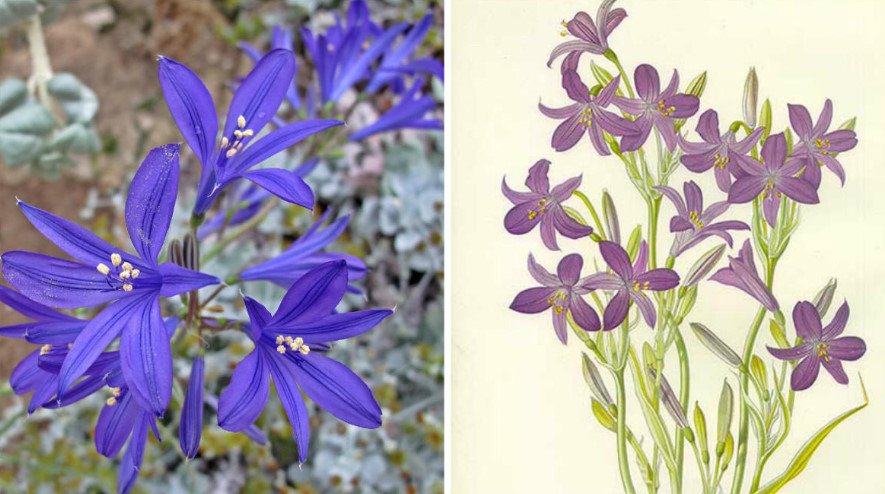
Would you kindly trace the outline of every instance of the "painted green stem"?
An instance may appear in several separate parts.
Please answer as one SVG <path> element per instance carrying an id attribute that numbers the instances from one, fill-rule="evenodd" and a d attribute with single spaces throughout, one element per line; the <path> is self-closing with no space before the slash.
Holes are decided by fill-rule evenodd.
<path id="1" fill-rule="evenodd" d="M 627 402 L 624 373 L 626 365 L 617 365 L 613 371 L 616 382 L 617 430 L 617 449 L 619 468 L 625 494 L 635 494 L 635 489 L 631 477 L 629 459 L 627 455 L 627 419 L 626 414 Z M 618 364 L 626 364 L 629 347 L 629 329 L 628 318 L 625 318 L 621 328 L 621 340 L 617 357 Z"/>

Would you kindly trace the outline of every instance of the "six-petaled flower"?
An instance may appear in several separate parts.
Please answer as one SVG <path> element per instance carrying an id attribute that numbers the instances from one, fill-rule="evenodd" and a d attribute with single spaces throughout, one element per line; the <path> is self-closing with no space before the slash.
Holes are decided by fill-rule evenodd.
<path id="1" fill-rule="evenodd" d="M 608 37 L 627 15 L 626 11 L 621 8 L 612 9 L 615 0 L 604 0 L 598 7 L 595 23 L 590 15 L 583 11 L 579 12 L 568 22 L 563 21 L 561 26 L 565 29 L 560 32 L 561 37 L 573 36 L 578 39 L 572 39 L 564 42 L 555 47 L 548 60 L 547 65 L 549 68 L 555 59 L 563 55 L 568 55 L 563 64 L 563 70 L 576 68 L 582 53 L 590 53 L 600 55 L 609 50 Z"/>
<path id="2" fill-rule="evenodd" d="M 752 159 L 747 156 L 759 140 L 764 129 L 760 127 L 756 129 L 743 139 L 738 140 L 734 131 L 730 129 L 720 136 L 718 116 L 715 110 L 710 109 L 700 115 L 696 129 L 703 142 L 695 143 L 687 141 L 680 135 L 679 140 L 680 147 L 684 153 L 680 160 L 683 165 L 689 170 L 696 173 L 702 173 L 713 168 L 717 184 L 720 190 L 727 193 L 731 185 L 733 176 L 742 176 L 746 174 L 738 164 Z"/>
<path id="3" fill-rule="evenodd" d="M 844 169 L 834 155 L 854 148 L 857 143 L 856 135 L 853 130 L 843 129 L 828 131 L 833 115 L 832 101 L 827 98 L 819 116 L 817 123 L 813 124 L 808 110 L 802 105 L 788 105 L 790 122 L 799 140 L 793 148 L 791 157 L 799 160 L 804 167 L 803 177 L 817 188 L 821 180 L 820 166 L 825 166 L 838 176 L 843 185 L 845 181 Z"/>
<path id="4" fill-rule="evenodd" d="M 734 242 L 728 230 L 749 230 L 749 226 L 742 222 L 730 220 L 713 223 L 713 221 L 726 211 L 730 204 L 726 201 L 715 202 L 704 209 L 702 190 L 693 180 L 683 184 L 684 198 L 675 190 L 667 186 L 658 186 L 657 189 L 672 202 L 678 214 L 670 219 L 670 231 L 676 233 L 670 254 L 675 257 L 701 242 L 710 236 L 717 236 L 723 238 L 730 246 Z"/>
<path id="5" fill-rule="evenodd" d="M 729 266 L 719 270 L 710 277 L 711 280 L 740 289 L 754 298 L 768 310 L 773 313 L 779 309 L 779 305 L 771 291 L 761 279 L 756 268 L 750 241 L 746 240 L 740 249 L 738 257 L 729 257 Z"/>

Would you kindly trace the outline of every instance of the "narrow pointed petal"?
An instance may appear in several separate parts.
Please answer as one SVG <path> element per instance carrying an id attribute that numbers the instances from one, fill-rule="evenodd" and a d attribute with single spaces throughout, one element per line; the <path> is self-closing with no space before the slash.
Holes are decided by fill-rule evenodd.
<path id="1" fill-rule="evenodd" d="M 202 357 L 197 357 L 192 364 L 187 390 L 182 408 L 179 430 L 179 439 L 181 449 L 186 458 L 193 459 L 199 450 L 203 423 L 204 362 Z"/>
<path id="2" fill-rule="evenodd" d="M 820 363 L 831 375 L 837 383 L 845 385 L 849 382 L 848 377 L 840 360 L 833 358 L 828 359 L 821 359 Z"/>
<path id="3" fill-rule="evenodd" d="M 641 64 L 635 69 L 634 76 L 634 80 L 637 92 L 642 99 L 649 102 L 660 94 L 660 82 L 658 73 L 656 69 L 650 65 L 646 64 Z"/>
<path id="4" fill-rule="evenodd" d="M 179 165 L 179 144 L 170 144 L 152 149 L 142 163 L 132 180 L 127 198 L 125 214 L 128 232 L 135 249 L 144 261 L 155 266 L 166 237 L 175 206 L 178 187 Z"/>
<path id="5" fill-rule="evenodd" d="M 605 309 L 603 316 L 603 329 L 607 331 L 615 328 L 623 322 L 627 315 L 630 297 L 625 289 L 620 289 L 609 302 Z"/>
<path id="6" fill-rule="evenodd" d="M 649 290 L 658 291 L 667 290 L 675 287 L 679 284 L 680 278 L 676 272 L 670 269 L 663 268 L 659 268 L 641 274 L 636 276 L 636 281 L 642 283 L 649 282 Z"/>
<path id="7" fill-rule="evenodd" d="M 563 258 L 559 263 L 557 269 L 557 273 L 560 281 L 565 285 L 572 286 L 577 282 L 580 277 L 580 272 L 583 265 L 583 258 L 578 254 L 570 254 Z"/>
<path id="8" fill-rule="evenodd" d="M 336 261 L 327 263 L 310 271 L 295 282 L 285 295 L 272 321 L 273 326 L 281 327 L 318 320 L 330 314 L 341 300 L 347 287 L 347 270 L 345 261 Z"/>
<path id="9" fill-rule="evenodd" d="M 810 344 L 805 344 L 790 348 L 781 348 L 767 347 L 770 354 L 779 359 L 784 360 L 797 360 L 806 357 L 812 350 Z"/>
<path id="10" fill-rule="evenodd" d="M 570 302 L 570 310 L 575 321 L 578 325 L 586 331 L 597 331 L 602 327 L 598 316 L 594 309 L 581 297 L 578 295 L 574 295 Z"/>
<path id="11" fill-rule="evenodd" d="M 148 302 L 157 303 L 155 294 L 146 296 L 130 297 L 121 300 L 108 306 L 86 326 L 76 339 L 65 360 L 59 373 L 59 396 L 62 397 L 67 389 L 86 371 L 107 347 L 124 329 L 129 323 L 130 319 L 138 314 Z"/>
<path id="12" fill-rule="evenodd" d="M 843 302 L 837 311 L 832 320 L 822 331 L 823 339 L 828 340 L 832 339 L 840 335 L 844 331 L 849 315 L 849 307 L 847 302 Z"/>
<path id="13" fill-rule="evenodd" d="M 848 336 L 834 339 L 830 341 L 828 351 L 831 357 L 842 360 L 849 361 L 855 361 L 862 357 L 866 351 L 866 343 L 859 337 Z"/>
<path id="14" fill-rule="evenodd" d="M 551 311 L 551 316 L 555 334 L 557 338 L 563 345 L 567 345 L 568 334 L 566 314 L 563 312 L 559 312 Z"/>
<path id="15" fill-rule="evenodd" d="M 339 76 L 336 84 L 330 96 L 330 100 L 337 101 L 352 86 L 363 77 L 368 67 L 377 60 L 396 38 L 402 32 L 409 27 L 409 23 L 399 23 L 389 28 L 379 36 L 375 38 L 374 42 L 366 49 L 354 63 L 349 65 Z"/>
<path id="16" fill-rule="evenodd" d="M 674 206 L 679 217 L 688 217 L 688 211 L 682 198 L 676 190 L 667 186 L 657 186 L 654 188 L 663 194 Z"/>
<path id="17" fill-rule="evenodd" d="M 277 168 L 264 168 L 245 173 L 243 177 L 251 181 L 276 196 L 287 202 L 301 206 L 307 209 L 312 209 L 315 201 L 314 193 L 304 180 L 296 174 L 289 170 Z"/>
<path id="18" fill-rule="evenodd" d="M 647 243 L 643 240 L 640 244 L 634 262 L 632 266 L 632 273 L 644 273 L 647 267 L 648 253 L 648 247 Z"/>
<path id="19" fill-rule="evenodd" d="M 656 311 L 650 299 L 643 293 L 633 294 L 631 298 L 639 309 L 642 316 L 646 323 L 650 328 L 654 328 L 656 323 Z"/>
<path id="20" fill-rule="evenodd" d="M 533 255 L 529 253 L 528 264 L 528 268 L 529 272 L 534 279 L 543 286 L 549 287 L 558 286 L 560 282 L 559 278 L 545 269 L 544 267 L 537 263 Z"/>
<path id="21" fill-rule="evenodd" d="M 556 234 L 556 225 L 553 219 L 547 215 L 537 215 L 540 219 L 540 234 L 542 242 L 548 249 L 556 251 L 560 250 L 558 244 Z"/>
<path id="22" fill-rule="evenodd" d="M 304 323 L 291 327 L 269 327 L 268 329 L 284 335 L 290 335 L 294 337 L 302 337 L 306 343 L 325 343 L 350 338 L 365 333 L 379 324 L 386 318 L 393 314 L 393 311 L 386 309 L 376 309 L 374 310 L 366 310 L 330 315 L 317 321 Z"/>
<path id="23" fill-rule="evenodd" d="M 29 252 L 14 251 L 2 254 L 2 271 L 6 281 L 24 295 L 41 304 L 53 307 L 66 308 L 76 308 L 96 306 L 119 298 L 123 292 L 114 290 L 109 286 L 106 278 L 93 267 L 57 258 Z"/>
<path id="24" fill-rule="evenodd" d="M 579 285 L 580 287 L 591 291 L 600 289 L 607 290 L 613 290 L 621 288 L 624 286 L 624 281 L 619 277 L 609 273 L 595 273 L 580 280 Z"/>
<path id="25" fill-rule="evenodd" d="M 593 228 L 582 224 L 567 215 L 561 206 L 557 205 L 550 208 L 548 221 L 552 222 L 556 231 L 568 238 L 575 239 L 583 238 L 593 233 Z"/>
<path id="26" fill-rule="evenodd" d="M 218 122 L 214 102 L 210 93 L 198 76 L 186 66 L 163 56 L 159 61 L 159 80 L 168 107 L 172 116 L 184 138 L 204 167 L 209 166 L 209 162 L 214 152 L 218 129 Z"/>
<path id="27" fill-rule="evenodd" d="M 803 139 L 811 135 L 813 127 L 810 115 L 807 109 L 803 105 L 788 104 L 789 119 L 793 128 L 799 137 Z"/>
<path id="28" fill-rule="evenodd" d="M 295 357 L 298 369 L 295 375 L 299 385 L 313 401 L 339 419 L 351 424 L 366 428 L 378 428 L 381 424 L 381 410 L 370 389 L 357 375 L 344 365 L 316 352 L 312 352 L 307 355 Z"/>
<path id="29" fill-rule="evenodd" d="M 218 424 L 221 428 L 233 432 L 239 432 L 251 426 L 260 415 L 267 401 L 269 390 L 269 373 L 261 347 L 257 347 L 239 363 L 234 370 L 229 384 L 220 395 L 218 406 Z"/>
<path id="30" fill-rule="evenodd" d="M 541 221 L 543 214 L 537 213 L 537 202 L 535 201 L 530 202 L 528 201 L 516 205 L 507 212 L 504 219 L 504 227 L 510 234 L 519 235 L 527 233 L 533 229 Z M 532 212 L 536 213 L 532 216 Z"/>
<path id="31" fill-rule="evenodd" d="M 599 248 L 602 256 L 611 269 L 623 279 L 628 279 L 632 278 L 633 271 L 629 257 L 626 251 L 619 245 L 609 241 L 603 241 L 599 243 Z"/>
<path id="32" fill-rule="evenodd" d="M 697 132 L 706 143 L 718 143 L 722 140 L 719 131 L 719 121 L 717 111 L 710 109 L 702 113 L 699 118 L 696 128 Z"/>
<path id="33" fill-rule="evenodd" d="M 105 405 L 100 412 L 95 429 L 95 445 L 98 453 L 109 458 L 114 457 L 122 448 L 133 429 L 140 411 L 130 393 L 125 393 L 119 397 L 114 405 Z"/>
<path id="34" fill-rule="evenodd" d="M 820 365 L 820 360 L 816 355 L 812 355 L 805 358 L 796 366 L 791 375 L 791 388 L 795 391 L 800 391 L 809 388 L 815 381 L 819 373 Z"/>
<path id="35" fill-rule="evenodd" d="M 250 319 L 251 327 L 251 338 L 256 342 L 259 340 L 264 329 L 270 322 L 272 318 L 271 313 L 262 305 L 257 301 L 244 295 L 244 304 Z"/>
<path id="36" fill-rule="evenodd" d="M 39 354 L 39 350 L 35 350 L 17 364 L 10 376 L 9 383 L 14 392 L 18 395 L 26 393 L 32 390 L 45 378 L 46 374 L 38 365 Z"/>
<path id="37" fill-rule="evenodd" d="M 820 316 L 812 303 L 805 301 L 795 304 L 792 314 L 795 330 L 798 335 L 807 341 L 818 341 L 822 336 L 822 325 Z"/>
<path id="38" fill-rule="evenodd" d="M 253 142 L 234 158 L 234 162 L 231 166 L 230 174 L 238 174 L 243 172 L 312 135 L 343 124 L 344 122 L 336 120 L 307 120 L 290 124 L 273 131 Z M 247 126 L 252 124 L 247 122 Z"/>
<path id="39" fill-rule="evenodd" d="M 558 152 L 563 152 L 569 150 L 579 142 L 585 131 L 585 127 L 581 120 L 582 117 L 580 113 L 576 113 L 565 120 L 555 129 L 551 139 L 551 146 Z"/>
<path id="40" fill-rule="evenodd" d="M 737 179 L 732 185 L 728 192 L 728 202 L 734 204 L 745 203 L 751 201 L 761 193 L 765 185 L 760 177 L 750 175 Z"/>
<path id="41" fill-rule="evenodd" d="M 24 337 L 31 343 L 40 344 L 48 344 L 63 345 L 73 342 L 83 329 L 90 322 L 87 320 L 75 320 L 73 321 L 65 321 L 41 323 L 26 325 Z M 0 328 L 0 335 L 3 335 L 4 328 Z"/>
<path id="42" fill-rule="evenodd" d="M 125 261 L 135 264 L 139 263 L 137 259 L 121 251 L 86 229 L 72 222 L 20 201 L 18 206 L 36 229 L 63 251 L 83 263 L 92 266 L 96 266 L 100 263 L 108 263 L 110 254 L 114 252 L 120 253 Z"/>
<path id="43" fill-rule="evenodd" d="M 276 390 L 293 430 L 298 450 L 298 457 L 299 463 L 304 463 L 307 458 L 310 430 L 309 415 L 301 393 L 297 386 L 291 362 L 282 358 L 268 358 L 268 367 L 272 376 Z"/>
<path id="44" fill-rule="evenodd" d="M 237 89 L 231 102 L 222 136 L 231 136 L 234 130 L 238 128 L 238 117 L 243 116 L 246 121 L 246 128 L 251 129 L 256 135 L 260 132 L 268 121 L 275 115 L 287 92 L 292 82 L 295 70 L 295 59 L 292 51 L 276 49 L 269 52 L 256 64 Z"/>
<path id="45" fill-rule="evenodd" d="M 152 420 L 145 413 L 141 413 L 135 425 L 125 453 L 121 461 L 118 477 L 117 490 L 118 494 L 125 494 L 129 492 L 134 485 L 141 467 L 144 449 L 147 437 L 148 420 Z"/>
<path id="46" fill-rule="evenodd" d="M 120 346 L 121 365 L 124 377 L 131 391 L 138 400 L 142 407 L 153 412 L 157 416 L 163 415 L 171 397 L 172 385 L 172 359 L 170 345 L 160 312 L 159 299 L 156 297 L 147 299 L 140 307 L 135 308 L 128 325 L 123 331 Z"/>
<path id="47" fill-rule="evenodd" d="M 159 266 L 159 271 L 162 277 L 162 287 L 159 293 L 164 297 L 171 297 L 183 293 L 198 289 L 210 285 L 219 284 L 220 280 L 216 277 L 187 269 L 168 262 Z"/>
<path id="48" fill-rule="evenodd" d="M 778 183 L 777 188 L 789 197 L 797 202 L 805 204 L 816 204 L 820 202 L 817 191 L 809 182 L 798 178 L 788 177 L 782 177 Z"/>
<path id="49" fill-rule="evenodd" d="M 515 297 L 510 306 L 510 309 L 522 313 L 531 314 L 543 312 L 552 306 L 547 300 L 556 292 L 556 288 L 544 287 L 534 287 L 522 291 Z"/>
<path id="50" fill-rule="evenodd" d="M 67 321 L 76 320 L 75 318 L 54 310 L 51 308 L 33 301 L 27 297 L 5 286 L 0 286 L 0 302 L 15 311 L 29 318 L 36 320 L 56 320 Z"/>

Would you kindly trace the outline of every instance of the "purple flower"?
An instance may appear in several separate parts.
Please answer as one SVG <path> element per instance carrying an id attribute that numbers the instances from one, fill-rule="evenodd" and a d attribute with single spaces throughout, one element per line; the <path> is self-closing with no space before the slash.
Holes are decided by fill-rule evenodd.
<path id="1" fill-rule="evenodd" d="M 432 96 L 424 95 L 420 92 L 424 83 L 424 79 L 419 77 L 413 81 L 412 86 L 400 99 L 398 103 L 382 115 L 373 123 L 353 133 L 349 139 L 353 141 L 358 141 L 379 133 L 405 128 L 422 129 L 435 129 L 440 130 L 444 127 L 442 120 L 438 118 L 425 118 L 425 114 L 437 108 L 437 102 Z"/>
<path id="2" fill-rule="evenodd" d="M 54 310 L 48 307 L 33 301 L 21 294 L 4 286 L 0 286 L 0 303 L 33 320 L 32 321 L 18 324 L 0 326 L 0 336 L 27 340 L 29 342 L 39 344 L 66 344 L 73 341 L 76 336 L 90 321 L 76 318 Z"/>
<path id="3" fill-rule="evenodd" d="M 427 72 L 433 74 L 438 74 L 442 77 L 442 67 L 438 60 L 431 58 L 427 58 L 415 60 L 409 60 L 427 36 L 433 20 L 433 14 L 426 14 L 420 21 L 410 28 L 403 38 L 397 45 L 386 50 L 377 69 L 366 87 L 366 92 L 373 94 L 389 84 L 396 93 L 402 92 L 405 86 L 403 79 L 405 73 Z"/>
<path id="4" fill-rule="evenodd" d="M 797 346 L 786 349 L 768 347 L 769 352 L 778 359 L 787 360 L 801 360 L 791 374 L 791 388 L 795 391 L 800 391 L 808 388 L 816 381 L 821 364 L 839 384 L 847 384 L 849 380 L 841 361 L 855 361 L 862 357 L 867 349 L 865 343 L 860 337 L 848 336 L 840 337 L 845 328 L 849 315 L 849 308 L 847 302 L 843 303 L 829 324 L 823 328 L 821 317 L 813 304 L 804 300 L 796 304 L 793 311 L 794 328 L 803 341 Z"/>
<path id="5" fill-rule="evenodd" d="M 335 309 L 344 295 L 348 282 L 346 261 L 336 261 L 324 264 L 308 272 L 291 286 L 274 315 L 253 299 L 245 297 L 245 304 L 250 317 L 249 335 L 256 347 L 235 368 L 229 385 L 221 394 L 218 405 L 218 423 L 224 429 L 236 432 L 247 429 L 261 413 L 267 401 L 271 376 L 293 429 L 298 448 L 300 463 L 306 460 L 309 438 L 309 418 L 301 391 L 338 418 L 348 423 L 367 428 L 375 428 L 381 426 L 381 410 L 367 385 L 347 367 L 321 354 L 327 343 L 356 336 L 370 330 L 391 314 L 390 310 L 367 310 L 336 314 Z"/>
<path id="6" fill-rule="evenodd" d="M 203 424 L 204 370 L 204 361 L 202 356 L 198 356 L 194 361 L 191 368 L 191 372 L 185 397 L 182 407 L 179 428 L 179 440 L 181 449 L 186 458 L 193 459 L 199 450 Z"/>
<path id="7" fill-rule="evenodd" d="M 271 41 L 271 50 L 283 49 L 282 50 L 294 51 L 294 45 L 291 29 L 280 26 L 274 26 L 272 30 Z M 295 109 L 301 108 L 301 102 L 295 82 L 297 80 L 298 68 L 296 63 L 293 70 L 293 79 L 286 93 L 286 101 Z M 264 55 L 256 48 L 252 45 L 246 42 L 240 42 L 238 46 L 242 49 L 245 54 L 251 59 L 253 63 L 258 63 Z"/>
<path id="8" fill-rule="evenodd" d="M 634 80 L 639 98 L 634 99 L 615 96 L 612 102 L 625 112 L 637 116 L 638 133 L 627 136 L 622 140 L 622 145 L 625 150 L 636 150 L 648 139 L 652 127 L 657 128 L 671 152 L 675 149 L 677 142 L 674 120 L 688 118 L 697 112 L 699 104 L 698 98 L 692 95 L 677 93 L 679 82 L 678 72 L 674 70 L 670 83 L 662 92 L 660 88 L 660 82 L 657 70 L 650 65 L 642 64 L 635 69 Z"/>
<path id="9" fill-rule="evenodd" d="M 737 179 L 728 191 L 728 203 L 746 203 L 763 194 L 763 213 L 769 225 L 774 226 L 783 194 L 797 202 L 807 204 L 815 204 L 819 202 L 817 191 L 811 183 L 796 177 L 802 166 L 802 161 L 797 159 L 786 161 L 786 141 L 784 135 L 780 133 L 768 137 L 761 151 L 762 163 L 752 160 L 738 163 L 747 174 Z"/>
<path id="10" fill-rule="evenodd" d="M 121 334 L 120 348 L 123 373 L 129 386 L 142 406 L 162 416 L 170 397 L 172 385 L 172 363 L 169 342 L 165 336 L 160 309 L 160 298 L 173 296 L 219 282 L 215 277 L 188 270 L 170 263 L 158 264 L 157 259 L 163 246 L 174 208 L 178 181 L 178 145 L 167 145 L 150 151 L 133 179 L 126 203 L 126 222 L 129 234 L 138 255 L 133 255 L 116 248 L 82 227 L 22 202 L 18 205 L 34 226 L 52 242 L 77 260 L 71 261 L 34 253 L 17 251 L 5 253 L 2 257 L 2 271 L 7 281 L 21 293 L 36 302 L 58 308 L 92 307 L 111 302 L 78 333 L 59 373 L 58 394 L 60 398 L 90 367 L 109 344 Z"/>
<path id="11" fill-rule="evenodd" d="M 776 312 L 779 308 L 778 302 L 765 284 L 760 278 L 756 269 L 751 246 L 747 239 L 740 250 L 738 257 L 729 257 L 729 266 L 719 270 L 711 276 L 710 280 L 738 288 L 753 297 L 771 312 Z"/>
<path id="12" fill-rule="evenodd" d="M 567 29 L 559 33 L 565 38 L 569 33 L 577 39 L 566 41 L 555 47 L 546 63 L 550 67 L 555 59 L 568 53 L 568 65 L 576 66 L 581 53 L 587 52 L 598 55 L 603 54 L 609 49 L 607 38 L 628 14 L 623 8 L 612 9 L 615 0 L 604 0 L 600 5 L 597 11 L 596 22 L 584 11 L 579 12 L 568 22 L 563 21 L 562 26 Z"/>
<path id="13" fill-rule="evenodd" d="M 623 136 L 637 133 L 638 129 L 632 122 L 603 109 L 609 105 L 619 84 L 619 76 L 615 78 L 599 92 L 598 96 L 593 96 L 576 71 L 568 70 L 562 75 L 562 85 L 574 103 L 560 108 L 551 108 L 539 103 L 539 109 L 545 115 L 551 118 L 564 120 L 554 132 L 551 144 L 556 151 L 565 151 L 572 148 L 586 132 L 594 147 L 600 155 L 609 155 L 610 151 L 604 137 L 604 131 L 617 136 Z"/>
<path id="14" fill-rule="evenodd" d="M 596 313 L 581 296 L 591 291 L 583 286 L 585 279 L 579 279 L 584 259 L 578 254 L 569 254 L 559 262 L 555 276 L 537 263 L 530 253 L 528 260 L 528 268 L 531 275 L 542 286 L 530 288 L 519 293 L 510 305 L 511 309 L 520 313 L 535 314 L 550 310 L 556 335 L 563 344 L 567 344 L 567 313 L 570 311 L 576 323 L 586 331 L 598 331 L 601 324 Z"/>
<path id="15" fill-rule="evenodd" d="M 746 175 L 737 163 L 745 162 L 747 167 L 751 165 L 751 159 L 747 155 L 757 143 L 764 129 L 760 127 L 743 139 L 738 141 L 733 131 L 729 130 L 720 136 L 718 116 L 715 110 L 710 109 L 701 114 L 696 129 L 703 141 L 699 143 L 691 143 L 679 136 L 679 144 L 684 153 L 680 160 L 683 165 L 692 172 L 703 173 L 713 167 L 717 185 L 720 190 L 727 193 L 732 183 L 732 176 L 740 177 Z"/>
<path id="16" fill-rule="evenodd" d="M 273 117 L 290 87 L 295 69 L 294 55 L 289 50 L 275 49 L 264 56 L 244 79 L 235 92 L 229 108 L 220 143 L 216 146 L 218 123 L 212 96 L 197 75 L 184 65 L 165 57 L 159 59 L 159 78 L 169 110 L 183 136 L 203 166 L 194 214 L 201 215 L 207 211 L 220 190 L 242 177 L 288 202 L 308 208 L 313 207 L 314 195 L 309 186 L 296 174 L 289 170 L 278 168 L 249 169 L 312 135 L 343 123 L 335 120 L 306 120 L 281 127 L 260 138 L 255 138 Z"/>
<path id="17" fill-rule="evenodd" d="M 620 245 L 609 241 L 601 241 L 599 246 L 603 259 L 615 274 L 604 272 L 593 274 L 583 280 L 582 287 L 591 290 L 617 290 L 607 305 L 603 315 L 603 330 L 610 330 L 621 324 L 627 316 L 630 302 L 636 304 L 648 325 L 654 329 L 656 321 L 656 313 L 651 301 L 645 292 L 649 290 L 654 291 L 663 291 L 676 287 L 680 280 L 677 272 L 666 268 L 647 270 L 647 244 L 642 242 L 635 261 L 632 265 L 628 254 Z"/>
<path id="18" fill-rule="evenodd" d="M 272 259 L 246 269 L 240 275 L 241 279 L 248 281 L 261 280 L 268 280 L 286 288 L 290 287 L 308 271 L 328 262 L 342 260 L 346 262 L 348 281 L 353 282 L 363 278 L 368 269 L 361 259 L 348 254 L 333 252 L 323 252 L 323 249 L 333 242 L 344 232 L 349 222 L 349 216 L 340 217 L 324 228 L 320 228 L 332 213 L 330 209 L 318 220 L 285 251 Z M 349 286 L 347 291 L 359 293 L 359 289 Z"/>
<path id="19" fill-rule="evenodd" d="M 670 219 L 670 231 L 676 234 L 670 254 L 675 257 L 679 255 L 712 235 L 719 236 L 732 246 L 733 240 L 728 230 L 750 230 L 749 226 L 739 221 L 724 221 L 715 223 L 711 222 L 725 212 L 730 204 L 726 201 L 717 202 L 704 209 L 702 191 L 694 181 L 684 182 L 683 188 L 685 199 L 681 197 L 677 191 L 667 186 L 659 186 L 655 188 L 673 203 L 678 214 Z"/>
<path id="20" fill-rule="evenodd" d="M 788 104 L 790 121 L 793 128 L 800 140 L 794 147 L 790 158 L 796 158 L 803 164 L 805 172 L 802 176 L 816 188 L 819 186 L 821 178 L 820 165 L 825 166 L 838 176 L 843 185 L 845 181 L 844 170 L 834 154 L 850 150 L 856 146 L 857 142 L 855 131 L 845 129 L 828 132 L 833 114 L 832 101 L 827 99 L 820 114 L 817 123 L 813 125 L 808 109 L 801 105 Z"/>
<path id="21" fill-rule="evenodd" d="M 580 176 L 569 179 L 551 190 L 548 178 L 549 160 L 541 159 L 531 167 L 525 183 L 530 192 L 518 192 L 510 189 L 505 180 L 502 180 L 502 192 L 514 205 L 504 218 L 504 225 L 508 232 L 518 235 L 526 234 L 540 224 L 542 242 L 551 250 L 559 250 L 556 238 L 556 231 L 572 240 L 590 235 L 593 231 L 591 227 L 580 224 L 566 214 L 561 204 L 580 186 L 581 180 Z"/>

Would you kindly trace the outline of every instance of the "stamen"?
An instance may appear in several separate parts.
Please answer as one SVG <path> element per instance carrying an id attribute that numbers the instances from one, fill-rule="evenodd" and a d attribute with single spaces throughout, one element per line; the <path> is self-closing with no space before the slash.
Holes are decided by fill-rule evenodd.
<path id="1" fill-rule="evenodd" d="M 286 350 L 285 346 L 281 345 L 277 345 L 276 349 L 280 354 L 284 354 Z"/>
<path id="2" fill-rule="evenodd" d="M 120 254 L 116 253 L 112 253 L 110 257 L 112 264 L 115 268 L 120 266 L 122 262 L 122 258 Z"/>
<path id="3" fill-rule="evenodd" d="M 106 404 L 109 406 L 114 406 L 117 402 L 117 400 L 114 396 L 110 397 L 106 400 Z"/>
<path id="4" fill-rule="evenodd" d="M 280 345 L 285 341 L 283 336 L 281 335 L 277 336 L 277 337 L 275 341 L 277 345 Z"/>
<path id="5" fill-rule="evenodd" d="M 140 274 L 140 270 L 138 269 L 133 269 L 131 272 L 131 278 L 134 279 L 138 278 L 138 277 Z"/>
<path id="6" fill-rule="evenodd" d="M 237 148 L 231 148 L 225 154 L 227 158 L 230 158 L 234 156 L 237 152 Z"/>
<path id="7" fill-rule="evenodd" d="M 701 229 L 704 227 L 704 223 L 700 220 L 700 214 L 696 211 L 690 211 L 689 214 L 689 218 L 694 225 L 699 229 Z"/>
<path id="8" fill-rule="evenodd" d="M 121 268 L 122 270 L 127 272 L 131 272 L 134 269 L 132 265 L 128 262 L 123 262 Z"/>
<path id="9" fill-rule="evenodd" d="M 46 344 L 40 347 L 40 356 L 48 354 L 51 350 L 51 348 L 52 348 L 50 344 Z"/>
<path id="10" fill-rule="evenodd" d="M 103 263 L 99 263 L 97 267 L 97 271 L 104 275 L 108 275 L 110 272 L 110 267 Z"/>
<path id="11" fill-rule="evenodd" d="M 223 149 L 227 147 L 229 143 L 229 139 L 227 137 L 223 137 L 221 143 L 221 148 Z"/>
<path id="12" fill-rule="evenodd" d="M 242 136 L 245 137 L 250 137 L 254 135 L 254 131 L 251 129 L 246 129 L 242 131 Z"/>
<path id="13" fill-rule="evenodd" d="M 245 127 L 246 123 L 245 117 L 242 115 L 240 115 L 237 120 L 238 126 L 241 130 L 242 129 Z"/>
<path id="14" fill-rule="evenodd" d="M 113 396 L 115 397 L 119 397 L 121 394 L 121 389 L 118 387 L 111 387 L 110 390 Z"/>
<path id="15" fill-rule="evenodd" d="M 122 279 L 129 279 L 131 275 L 131 272 L 129 271 L 124 271 L 120 273 L 119 277 Z"/>
<path id="16" fill-rule="evenodd" d="M 130 283 L 124 283 L 122 287 L 122 289 L 126 292 L 131 292 L 133 289 L 133 285 Z"/>

